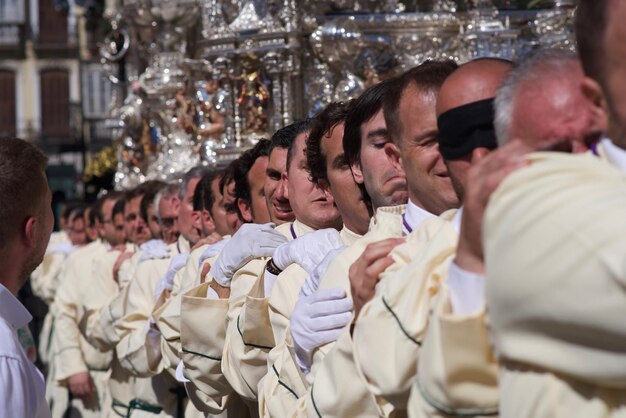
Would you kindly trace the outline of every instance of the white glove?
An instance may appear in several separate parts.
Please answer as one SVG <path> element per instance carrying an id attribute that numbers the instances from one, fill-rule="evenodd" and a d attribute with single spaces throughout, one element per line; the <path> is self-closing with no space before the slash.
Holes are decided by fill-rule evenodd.
<path id="1" fill-rule="evenodd" d="M 64 255 L 66 257 L 68 256 L 78 248 L 79 247 L 75 246 L 69 242 L 63 242 L 58 244 L 51 246 L 47 252 L 47 253 L 51 254 L 55 254 L 55 253 Z"/>
<path id="2" fill-rule="evenodd" d="M 306 375 L 310 370 L 314 350 L 323 345 L 336 340 L 342 333 L 346 325 L 351 322 L 353 305 L 351 300 L 347 298 L 345 290 L 340 288 L 323 288 L 308 296 L 299 297 L 290 320 L 290 330 L 294 344 L 294 348 L 297 364 Z"/>
<path id="3" fill-rule="evenodd" d="M 199 267 L 203 264 L 206 259 L 213 257 L 219 254 L 223 249 L 226 245 L 230 239 L 230 237 L 222 239 L 214 244 L 210 245 L 204 250 L 199 259 Z"/>
<path id="4" fill-rule="evenodd" d="M 307 277 L 300 290 L 300 296 L 308 296 L 314 293 L 318 289 L 320 281 L 323 276 L 326 272 L 330 264 L 335 258 L 338 254 L 344 251 L 347 247 L 346 245 L 342 245 L 342 246 L 329 251 L 322 261 L 315 268 Z"/>
<path id="5" fill-rule="evenodd" d="M 283 270 L 291 264 L 295 263 L 299 265 L 310 274 L 314 269 L 330 251 L 343 245 L 338 231 L 331 228 L 311 232 L 291 241 L 286 243 L 277 248 L 272 258 L 273 262 L 279 269 Z"/>
<path id="6" fill-rule="evenodd" d="M 211 274 L 217 283 L 224 287 L 230 287 L 230 281 L 234 273 L 252 259 L 260 257 L 271 257 L 276 248 L 287 241 L 286 237 L 274 229 L 274 224 L 269 223 L 267 224 L 244 224 L 240 228 L 230 239 L 221 252 L 215 263 L 211 267 Z"/>
<path id="7" fill-rule="evenodd" d="M 153 239 L 142 244 L 138 247 L 143 251 L 139 258 L 140 263 L 147 260 L 154 259 L 161 259 L 169 257 L 170 251 L 169 247 L 163 240 L 157 239 Z"/>
<path id="8" fill-rule="evenodd" d="M 174 278 L 177 272 L 185 266 L 190 253 L 181 253 L 174 256 L 171 261 L 167 271 L 165 275 L 160 279 L 156 286 L 155 291 L 155 301 L 165 289 L 172 290 Z"/>

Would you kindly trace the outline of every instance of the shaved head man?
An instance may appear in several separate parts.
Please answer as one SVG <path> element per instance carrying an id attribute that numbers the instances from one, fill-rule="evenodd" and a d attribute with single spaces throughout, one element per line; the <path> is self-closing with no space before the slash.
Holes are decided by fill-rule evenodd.
<path id="1" fill-rule="evenodd" d="M 498 89 L 510 70 L 512 65 L 510 61 L 489 58 L 472 61 L 460 67 L 448 78 L 442 86 L 438 97 L 436 110 L 438 118 L 440 134 L 440 151 L 448 167 L 454 188 L 459 198 L 463 198 L 463 187 L 469 167 L 490 149 L 494 149 L 497 145 L 493 131 L 493 105 L 492 101 Z M 476 115 L 482 116 L 483 120 L 478 119 Z"/>

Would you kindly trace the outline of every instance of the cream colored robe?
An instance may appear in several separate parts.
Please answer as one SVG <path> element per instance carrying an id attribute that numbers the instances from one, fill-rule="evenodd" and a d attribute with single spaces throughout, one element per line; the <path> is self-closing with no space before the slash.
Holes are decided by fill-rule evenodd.
<path id="1" fill-rule="evenodd" d="M 337 382 L 343 381 L 344 375 L 358 376 L 352 355 L 352 344 L 350 335 L 347 331 L 336 342 L 325 345 L 315 352 L 311 372 L 305 378 L 295 363 L 291 338 L 287 336 L 284 341 L 285 346 L 263 380 L 263 396 L 259 401 L 267 416 L 378 416 L 379 408 L 373 396 L 367 392 L 367 388 L 363 379 L 350 379 L 350 385 L 337 386 Z M 350 298 L 349 268 L 363 252 L 369 244 L 393 237 L 402 237 L 402 216 L 407 206 L 398 206 L 378 209 L 376 217 L 372 219 L 368 233 L 336 257 L 330 264 L 320 283 L 320 288 L 342 287 Z M 329 366 L 320 376 L 318 372 L 327 360 Z M 314 380 L 318 383 L 318 374 L 321 383 L 311 384 Z"/>
<path id="2" fill-rule="evenodd" d="M 501 362 L 501 416 L 506 417 L 626 417 L 626 326 L 623 320 L 626 310 L 624 249 L 626 245 L 626 175 L 608 164 L 590 156 L 578 156 L 550 153 L 538 153 L 530 156 L 531 165 L 509 176 L 493 194 L 485 215 L 483 234 L 487 275 L 486 282 L 486 300 L 491 320 L 491 334 L 496 352 Z"/>
<path id="3" fill-rule="evenodd" d="M 55 316 L 53 337 L 55 353 L 53 361 L 55 362 L 55 379 L 62 384 L 66 384 L 68 378 L 76 374 L 88 371 L 96 389 L 96 395 L 89 400 L 84 400 L 76 398 L 71 400 L 71 407 L 80 411 L 82 415 L 95 417 L 100 416 L 102 410 L 106 410 L 108 406 L 108 393 L 105 381 L 107 372 L 110 366 L 111 354 L 101 352 L 89 344 L 80 333 L 78 323 L 82 313 L 81 294 L 79 289 L 93 278 L 94 261 L 109 251 L 108 247 L 99 240 L 97 240 L 80 249 L 76 250 L 68 259 L 55 300 Z"/>

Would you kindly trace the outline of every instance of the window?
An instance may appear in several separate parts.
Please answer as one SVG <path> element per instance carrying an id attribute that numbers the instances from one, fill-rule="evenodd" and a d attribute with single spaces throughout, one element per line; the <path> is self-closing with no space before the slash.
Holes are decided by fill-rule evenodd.
<path id="1" fill-rule="evenodd" d="M 41 72 L 41 131 L 45 138 L 51 138 L 66 140 L 70 137 L 70 115 L 69 92 L 69 74 L 67 70 L 57 69 L 45 70 Z"/>
<path id="2" fill-rule="evenodd" d="M 0 70 L 0 110 L 0 136 L 7 136 L 14 137 L 16 134 L 16 81 L 15 72 L 8 70 Z"/>
<path id="3" fill-rule="evenodd" d="M 82 77 L 83 109 L 85 118 L 95 119 L 106 118 L 108 109 L 112 98 L 112 84 L 102 72 L 102 65 L 99 63 L 85 63 L 83 69 Z"/>
<path id="4" fill-rule="evenodd" d="M 53 0 L 39 0 L 39 43 L 44 44 L 67 44 L 68 40 L 67 21 L 67 10 L 57 10 L 54 6 Z"/>

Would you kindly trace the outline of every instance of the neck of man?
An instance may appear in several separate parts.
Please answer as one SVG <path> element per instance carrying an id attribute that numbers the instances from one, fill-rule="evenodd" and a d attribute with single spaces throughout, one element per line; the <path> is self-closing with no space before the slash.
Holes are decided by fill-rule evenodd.
<path id="1" fill-rule="evenodd" d="M 17 296 L 18 291 L 24 284 L 27 276 L 24 271 L 26 259 L 17 251 L 13 249 L 6 249 L 0 252 L 0 260 L 5 260 L 0 263 L 0 271 L 2 271 L 0 278 L 0 283 L 8 289 L 13 295 Z"/>

